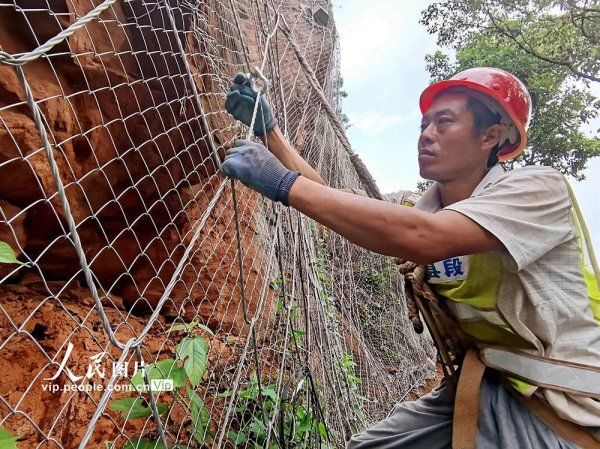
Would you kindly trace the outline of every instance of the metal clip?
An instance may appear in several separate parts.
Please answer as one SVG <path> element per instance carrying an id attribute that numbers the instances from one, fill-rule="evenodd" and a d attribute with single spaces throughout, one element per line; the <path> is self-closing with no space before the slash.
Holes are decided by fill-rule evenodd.
<path id="1" fill-rule="evenodd" d="M 266 93 L 268 89 L 269 83 L 268 79 L 264 75 L 259 67 L 255 67 L 253 71 L 246 75 L 249 79 L 253 89 L 258 92 L 260 90 L 261 93 Z M 258 84 L 255 82 L 257 81 L 261 82 Z"/>

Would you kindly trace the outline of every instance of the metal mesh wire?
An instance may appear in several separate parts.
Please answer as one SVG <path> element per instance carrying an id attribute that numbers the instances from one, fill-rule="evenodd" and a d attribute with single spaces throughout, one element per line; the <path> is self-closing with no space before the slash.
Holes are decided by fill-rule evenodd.
<path id="1" fill-rule="evenodd" d="M 332 104 L 339 111 L 339 48 L 334 24 L 315 20 L 316 9 L 332 13 L 328 1 L 290 0 L 119 1 L 61 0 L 15 1 L 0 4 L 0 238 L 24 264 L 0 264 L 0 431 L 19 437 L 19 448 L 131 447 L 342 447 L 351 434 L 383 416 L 394 402 L 406 397 L 432 373 L 429 342 L 415 336 L 406 317 L 399 276 L 393 261 L 364 251 L 292 210 L 271 204 L 239 184 L 231 184 L 217 173 L 220 158 L 246 130 L 222 109 L 233 74 L 259 65 L 270 80 L 268 96 L 285 136 L 333 187 L 360 188 L 358 178 L 285 37 L 277 30 L 277 14 L 286 22 Z M 134 390 L 164 379 L 174 388 L 155 394 Z"/>

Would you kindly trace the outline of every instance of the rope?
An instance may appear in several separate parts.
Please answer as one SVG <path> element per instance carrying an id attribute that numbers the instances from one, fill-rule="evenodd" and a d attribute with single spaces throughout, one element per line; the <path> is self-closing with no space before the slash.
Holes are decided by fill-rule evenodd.
<path id="1" fill-rule="evenodd" d="M 376 199 L 384 200 L 375 182 L 370 173 L 360 158 L 353 150 L 350 143 L 345 134 L 344 128 L 337 116 L 331 105 L 325 96 L 315 73 L 302 54 L 298 46 L 292 36 L 288 26 L 283 18 L 284 25 L 280 25 L 280 29 L 287 38 L 300 64 L 304 70 L 308 82 L 319 99 L 333 127 L 334 132 L 347 153 L 348 153 L 357 173 L 369 196 Z"/>
<path id="2" fill-rule="evenodd" d="M 138 360 L 141 364 L 142 368 L 142 375 L 144 384 L 150 393 L 149 395 L 150 403 L 152 414 L 156 423 L 159 435 L 163 448 L 168 448 L 166 437 L 164 432 L 164 428 L 156 402 L 154 395 L 152 392 L 150 383 L 148 377 L 148 372 L 145 368 L 143 357 L 139 344 L 135 349 Z"/>
<path id="3" fill-rule="evenodd" d="M 102 415 L 110 397 L 115 384 L 118 378 L 118 373 L 114 370 L 108 382 L 106 389 L 96 407 L 96 409 L 89 423 L 94 423 L 94 425 L 88 425 L 86 431 L 77 449 L 85 449 L 85 448 L 95 429 L 95 425 Z M 121 364 L 125 361 L 129 351 L 133 345 L 133 339 L 130 339 L 124 346 L 120 357 L 117 363 Z"/>
<path id="4" fill-rule="evenodd" d="M 423 279 L 414 279 L 414 271 L 417 267 L 417 264 L 407 261 L 400 268 L 400 272 L 405 278 L 405 298 L 407 306 L 408 317 L 411 322 L 416 333 L 421 334 L 424 329 L 422 321 L 419 314 L 419 309 L 414 294 L 414 290 L 413 283 L 423 286 Z M 423 293 L 421 286 L 421 296 L 424 296 Z"/>
<path id="5" fill-rule="evenodd" d="M 245 290 L 244 268 L 242 254 L 242 242 L 239 215 L 239 210 L 235 184 L 233 177 L 230 182 L 236 232 L 236 241 L 237 247 L 240 290 L 243 308 L 244 322 L 250 326 L 249 339 L 252 343 L 255 366 L 257 375 L 258 397 L 263 422 L 266 426 L 263 403 L 264 405 L 264 400 L 260 371 L 260 362 L 257 348 L 256 335 L 254 331 L 254 325 L 256 321 L 256 316 L 250 321 L 248 317 L 248 308 Z M 254 125 L 257 117 L 262 91 L 266 89 L 268 85 L 267 81 L 262 72 L 264 69 L 267 59 L 267 52 L 265 50 L 260 68 L 255 68 L 251 75 L 262 80 L 264 84 L 256 89 L 257 93 L 252 116 L 245 139 L 250 140 L 254 132 Z M 268 48 L 270 40 L 276 32 L 279 21 L 279 15 L 277 15 L 277 19 L 274 27 L 267 37 L 265 48 Z M 236 22 L 241 41 L 242 36 L 236 9 L 232 3 L 230 3 Z M 244 45 L 246 62 L 249 66 L 248 48 Z M 232 403 L 230 401 L 226 419 L 231 412 Z M 219 441 L 219 447 L 223 439 L 223 432 Z M 264 115 L 262 118 L 264 125 Z"/>
<path id="6" fill-rule="evenodd" d="M 423 325 L 419 312 L 425 321 L 437 349 L 445 378 L 451 382 L 456 382 L 456 373 L 455 366 L 462 358 L 466 352 L 466 348 L 469 344 L 467 339 L 444 302 L 430 286 L 426 281 L 426 268 L 409 261 L 400 261 L 400 273 L 404 276 L 405 284 L 405 296 L 407 304 L 409 318 L 416 333 L 423 333 Z"/>
<path id="7" fill-rule="evenodd" d="M 234 212 L 236 231 L 236 236 L 238 251 L 238 263 L 240 274 L 240 289 L 243 306 L 244 320 L 249 323 L 247 315 L 248 311 L 245 289 L 244 268 L 242 254 L 242 244 L 239 215 L 239 210 L 235 186 L 235 181 L 232 177 L 231 184 L 232 201 L 234 206 Z M 252 76 L 256 77 L 262 80 L 263 84 L 256 89 L 257 93 L 252 117 L 247 134 L 247 140 L 250 140 L 254 132 L 254 125 L 257 117 L 262 91 L 267 89 L 268 83 L 262 72 L 266 64 L 268 52 L 265 50 L 260 68 L 256 67 Z M 250 334 L 253 350 L 258 390 L 258 398 L 263 424 L 267 424 L 264 411 L 264 395 L 263 397 L 260 363 L 256 339 L 256 335 L 252 327 Z M 264 47 L 268 49 L 270 41 L 276 32 L 279 21 L 279 14 L 272 30 L 268 35 Z M 264 114 L 261 118 L 264 130 Z M 234 8 L 234 14 L 238 23 L 237 14 Z M 253 320 L 256 320 L 256 315 Z"/>
<path id="8" fill-rule="evenodd" d="M 0 50 L 0 63 L 15 66 L 15 67 L 23 65 L 36 59 L 45 54 L 85 25 L 98 17 L 105 10 L 118 0 L 106 0 L 71 25 L 56 35 L 40 46 L 30 52 L 13 55 Z"/>
<path id="9" fill-rule="evenodd" d="M 168 0 L 164 0 L 164 5 L 176 42 L 186 73 L 188 81 L 192 90 L 194 100 L 200 112 L 200 118 L 203 126 L 206 131 L 210 148 L 217 167 L 220 167 L 221 163 L 216 144 L 208 123 L 198 92 L 187 58 L 183 45 L 179 36 L 178 29 L 171 9 L 168 3 Z"/>
<path id="10" fill-rule="evenodd" d="M 310 366 L 306 362 L 305 369 L 311 381 L 310 384 L 312 396 L 316 398 L 319 409 L 318 418 L 319 416 L 324 424 L 324 415 L 318 403 L 318 395 L 315 388 L 310 371 Z M 257 89 L 257 97 L 247 138 L 250 139 L 252 134 L 259 104 L 261 92 L 261 87 Z M 281 15 L 275 12 L 276 21 L 271 33 L 267 35 L 266 43 L 264 47 L 269 49 L 269 41 L 275 34 L 277 30 Z M 254 74 L 263 80 L 265 86 L 269 86 L 262 73 L 266 59 L 267 53 L 265 50 L 261 67 L 255 69 Z M 283 411 L 280 410 L 280 440 L 279 444 L 285 444 L 285 438 L 283 434 L 283 421 L 285 410 L 285 404 L 282 401 Z M 232 7 L 238 31 L 241 38 L 241 29 L 237 12 L 232 3 Z M 268 445 L 270 440 L 271 432 L 275 416 L 273 416 L 273 420 L 269 422 L 266 445 Z M 282 283 L 282 294 L 284 309 L 286 308 L 286 299 L 287 295 L 285 289 L 285 283 Z M 283 268 L 281 256 L 283 251 L 277 251 L 280 272 L 283 276 Z M 287 322 L 290 328 L 293 335 L 295 331 L 293 322 L 288 313 Z M 296 348 L 296 354 L 300 353 L 297 340 L 293 337 L 292 342 Z M 237 205 L 234 200 L 234 204 L 236 219 L 236 232 L 239 232 L 239 226 L 237 226 Z M 280 232 L 277 232 L 277 241 L 281 248 Z M 262 394 L 260 387 L 260 376 L 257 376 L 259 384 L 259 399 Z M 257 367 L 256 365 L 257 373 L 259 372 L 258 357 L 256 357 Z M 247 55 L 245 54 L 246 58 L 246 62 L 249 67 L 250 64 Z M 279 215 L 276 211 L 276 222 L 279 222 Z M 326 435 L 329 442 L 329 433 L 326 426 Z M 285 341 L 287 341 L 289 334 L 286 329 L 286 334 Z M 241 268 L 242 261 L 240 257 L 239 264 Z M 234 197 L 235 199 L 235 190 L 233 190 Z M 262 118 L 264 123 L 264 115 Z M 241 241 L 238 238 L 238 243 Z M 254 333 L 251 335 L 254 337 Z"/>
<path id="11" fill-rule="evenodd" d="M 27 103 L 33 116 L 34 122 L 43 146 L 52 172 L 52 176 L 61 202 L 69 230 L 69 237 L 72 242 L 81 266 L 87 284 L 97 309 L 103 325 L 111 343 L 118 348 L 122 350 L 126 347 L 117 340 L 113 332 L 108 318 L 105 312 L 94 281 L 92 275 L 71 210 L 65 191 L 63 182 L 60 176 L 59 169 L 56 163 L 51 143 L 49 142 L 48 135 L 42 120 L 42 115 L 39 107 L 35 101 L 32 91 L 20 65 L 15 65 L 14 67 L 18 78 L 25 93 Z"/>
<path id="12" fill-rule="evenodd" d="M 235 395 L 238 389 L 241 384 L 240 381 L 244 365 L 252 339 L 248 338 L 243 351 L 239 358 L 237 366 L 238 366 L 236 375 L 234 379 L 234 386 L 224 419 L 223 420 L 222 430 L 216 447 L 222 447 L 223 441 L 227 434 L 229 422 L 229 418 L 234 407 Z M 264 283 L 261 292 L 259 300 L 259 310 L 257 310 L 255 316 L 251 321 L 249 330 L 249 334 L 253 334 L 257 319 L 256 317 L 260 316 L 261 311 L 260 309 L 264 306 L 264 302 L 266 295 L 268 283 Z M 271 273 L 273 256 L 275 249 L 275 240 L 272 240 L 269 250 L 267 254 L 269 262 L 265 270 L 265 277 L 267 278 Z M 277 230 L 280 225 L 280 222 L 275 222 L 275 229 Z"/>

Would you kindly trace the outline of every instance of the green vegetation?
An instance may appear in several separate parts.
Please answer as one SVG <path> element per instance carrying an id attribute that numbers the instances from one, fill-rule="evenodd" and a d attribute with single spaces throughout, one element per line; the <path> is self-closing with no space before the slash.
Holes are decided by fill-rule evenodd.
<path id="1" fill-rule="evenodd" d="M 423 12 L 421 22 L 427 26 L 429 33 L 436 34 L 440 45 L 453 47 L 456 52 L 455 62 L 440 50 L 426 57 L 427 68 L 433 81 L 447 78 L 464 69 L 479 66 L 498 67 L 513 73 L 525 83 L 531 95 L 533 104 L 533 116 L 528 133 L 528 145 L 523 155 L 508 166 L 539 164 L 552 167 L 579 180 L 584 179 L 584 170 L 589 159 L 600 155 L 600 137 L 587 135 L 586 126 L 599 115 L 600 103 L 589 91 L 590 82 L 600 81 L 597 75 L 600 65 L 600 22 L 597 15 L 593 16 L 577 5 L 582 2 L 569 2 L 570 7 L 561 2 L 534 0 L 504 1 L 476 0 L 442 0 L 434 3 Z"/>
<path id="2" fill-rule="evenodd" d="M 191 334 L 196 329 L 201 329 L 213 333 L 207 327 L 195 322 L 187 324 L 175 325 L 167 332 L 186 330 L 188 334 L 181 342 L 176 345 L 177 360 L 168 358 L 146 365 L 145 370 L 139 370 L 130 379 L 131 384 L 138 393 L 150 393 L 157 396 L 159 391 L 151 390 L 152 381 L 169 381 L 173 385 L 172 398 L 190 413 L 192 437 L 201 444 L 214 437 L 210 429 L 210 415 L 203 401 L 195 390 L 200 383 L 207 369 L 208 357 L 208 343 L 204 337 Z M 114 400 L 109 403 L 109 409 L 119 413 L 124 419 L 129 420 L 152 417 L 151 400 L 138 396 Z M 135 438 L 124 445 L 122 449 L 147 449 L 162 448 L 160 441 L 141 438 Z M 160 415 L 166 414 L 169 408 L 167 404 L 156 400 L 156 407 Z M 144 380 L 144 371 L 146 375 Z M 160 394 L 169 394 L 165 392 Z"/>
<path id="3" fill-rule="evenodd" d="M 0 449 L 19 449 L 16 443 L 22 436 L 14 436 L 7 430 L 0 426 Z"/>
<path id="4" fill-rule="evenodd" d="M 245 388 L 237 392 L 235 409 L 237 426 L 227 434 L 227 438 L 234 447 L 269 448 L 279 448 L 278 439 L 285 437 L 285 447 L 301 449 L 316 448 L 328 449 L 326 426 L 311 411 L 309 402 L 304 392 L 297 391 L 293 400 L 287 401 L 280 397 L 275 384 L 259 383 L 257 376 L 253 374 Z M 141 369 L 129 379 L 133 387 L 139 393 L 155 395 L 158 414 L 163 415 L 170 411 L 167 403 L 159 401 L 161 395 L 172 395 L 172 399 L 187 410 L 191 418 L 192 436 L 201 445 L 210 442 L 214 437 L 210 429 L 211 416 L 203 401 L 194 389 L 199 385 L 206 371 L 208 362 L 208 343 L 204 337 L 191 333 L 198 329 L 212 333 L 209 328 L 194 322 L 187 324 L 178 324 L 171 327 L 168 332 L 185 331 L 189 333 L 176 346 L 177 360 L 168 357 L 145 366 L 146 379 Z M 130 420 L 148 418 L 152 416 L 151 399 L 140 396 L 112 400 L 109 404 L 109 409 L 120 414 L 123 419 Z M 164 449 L 161 440 L 137 437 L 124 444 L 121 449 Z M 169 392 L 152 391 L 149 387 L 153 380 L 167 380 L 173 383 L 173 391 Z M 305 335 L 305 331 L 293 330 L 292 337 L 301 348 L 300 341 Z M 233 396 L 232 390 L 215 395 L 215 398 L 227 398 Z M 288 310 L 291 315 L 298 306 L 293 306 Z M 168 449 L 177 449 L 184 446 L 178 445 Z M 106 448 L 110 448 L 111 442 L 106 441 Z M 271 442 L 266 447 L 267 439 Z"/>
<path id="5" fill-rule="evenodd" d="M 30 264 L 19 261 L 16 257 L 14 251 L 9 244 L 4 242 L 0 242 L 0 263 L 5 263 L 18 264 L 24 266 L 28 266 Z"/>
<path id="6" fill-rule="evenodd" d="M 236 405 L 235 410 L 239 424 L 237 431 L 231 430 L 227 436 L 232 445 L 257 449 L 265 448 L 272 449 L 283 447 L 300 449 L 319 448 L 328 448 L 326 426 L 311 411 L 307 404 L 307 399 L 303 396 L 301 400 L 297 397 L 289 401 L 283 400 L 277 392 L 277 386 L 273 384 L 259 384 L 256 374 L 252 374 L 246 388 L 236 393 L 239 399 Z M 231 397 L 233 392 L 227 391 L 218 395 L 220 397 Z M 277 443 L 280 438 L 285 440 Z"/>
<path id="7" fill-rule="evenodd" d="M 314 262 L 316 267 L 317 276 L 322 285 L 321 298 L 321 303 L 324 312 L 328 319 L 327 324 L 332 336 L 341 340 L 345 337 L 340 332 L 341 323 L 339 310 L 336 306 L 336 301 L 331 272 L 328 266 L 328 229 L 318 229 L 316 223 L 311 220 L 310 224 L 312 233 L 316 243 Z M 339 383 L 347 388 L 347 400 L 359 421 L 363 420 L 363 405 L 366 398 L 360 394 L 361 379 L 356 373 L 356 364 L 351 353 L 343 353 L 332 361 L 336 369 Z M 381 272 L 370 271 L 364 279 L 373 291 L 379 292 L 384 284 L 384 277 L 389 274 L 386 267 Z M 354 428 L 350 430 L 354 433 L 359 429 Z"/>
<path id="8" fill-rule="evenodd" d="M 438 0 L 426 8 L 422 13 L 421 23 L 427 26 L 429 33 L 437 35 L 439 45 L 446 46 L 451 45 L 458 49 L 468 43 L 474 35 L 481 33 L 491 36 L 499 44 L 503 46 L 508 43 L 518 51 L 544 62 L 566 70 L 568 76 L 586 81 L 600 81 L 600 19 L 596 2 L 571 0 L 566 2 L 557 0 Z"/>
<path id="9" fill-rule="evenodd" d="M 359 388 L 362 381 L 356 374 L 356 363 L 354 360 L 352 355 L 346 352 L 342 357 L 339 364 L 341 374 L 352 395 L 361 400 L 368 400 L 364 396 L 360 395 Z"/>

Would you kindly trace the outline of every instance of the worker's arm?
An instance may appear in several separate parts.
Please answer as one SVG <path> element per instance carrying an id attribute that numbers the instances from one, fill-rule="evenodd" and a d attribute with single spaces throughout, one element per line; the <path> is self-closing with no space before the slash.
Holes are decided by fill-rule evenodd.
<path id="1" fill-rule="evenodd" d="M 263 146 L 257 143 L 246 141 L 240 141 L 229 151 L 220 169 L 227 175 L 240 180 L 246 185 L 271 199 L 293 207 L 364 248 L 383 254 L 408 259 L 418 263 L 429 263 L 456 256 L 504 249 L 499 240 L 470 219 L 458 212 L 446 211 L 430 214 L 411 208 L 349 194 L 323 185 L 301 176 L 297 171 L 291 171 Z"/>
<path id="2" fill-rule="evenodd" d="M 291 145 L 283 135 L 279 127 L 275 126 L 272 130 L 266 133 L 266 137 L 261 137 L 270 150 L 282 163 L 286 167 L 290 170 L 299 172 L 304 177 L 323 185 L 327 184 L 322 178 L 300 155 Z"/>
<path id="3" fill-rule="evenodd" d="M 288 204 L 360 246 L 378 253 L 410 260 L 420 264 L 431 263 L 455 256 L 503 249 L 502 243 L 495 237 L 472 220 L 457 212 L 451 211 L 441 211 L 435 214 L 430 214 L 413 208 L 349 194 L 321 185 L 303 177 L 298 177 L 291 187 L 288 198 Z"/>

